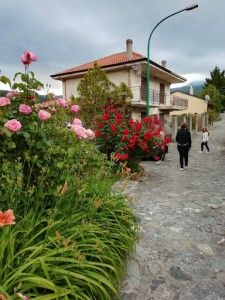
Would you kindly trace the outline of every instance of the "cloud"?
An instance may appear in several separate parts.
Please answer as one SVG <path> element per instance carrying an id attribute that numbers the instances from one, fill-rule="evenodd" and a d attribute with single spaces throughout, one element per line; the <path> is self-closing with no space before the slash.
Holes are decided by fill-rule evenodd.
<path id="1" fill-rule="evenodd" d="M 36 3 L 28 0 L 2 1 L 0 13 L 0 39 L 1 43 L 0 52 L 0 68 L 3 74 L 12 78 L 14 73 L 23 69 L 20 60 L 21 54 L 28 49 L 38 55 L 38 62 L 31 65 L 38 79 L 46 83 L 52 84 L 53 88 L 60 89 L 59 82 L 51 79 L 50 75 L 81 64 L 109 55 L 125 51 L 127 38 L 133 39 L 133 50 L 147 56 L 147 43 L 150 32 L 160 20 L 192 4 L 186 0 L 172 0 L 168 1 L 162 0 L 139 0 L 113 0 L 109 1 L 101 0 L 96 1 L 90 0 L 75 1 L 71 0 L 40 0 Z M 195 0 L 199 5 L 198 9 L 180 13 L 165 20 L 157 27 L 151 39 L 150 50 L 150 58 L 160 64 L 163 59 L 167 60 L 167 65 L 170 70 L 181 75 L 188 74 L 206 74 L 213 70 L 216 65 L 225 70 L 224 38 L 223 34 L 218 33 L 225 24 L 224 12 L 225 8 L 225 0 Z"/>

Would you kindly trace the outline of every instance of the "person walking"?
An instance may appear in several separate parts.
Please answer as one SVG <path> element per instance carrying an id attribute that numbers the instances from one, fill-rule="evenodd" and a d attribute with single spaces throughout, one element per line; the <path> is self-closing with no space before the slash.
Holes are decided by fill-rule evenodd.
<path id="1" fill-rule="evenodd" d="M 201 149 L 200 153 L 203 153 L 203 150 L 204 146 L 205 146 L 208 152 L 205 153 L 209 153 L 210 151 L 208 145 L 209 138 L 209 134 L 207 128 L 203 128 L 202 131 L 202 136 Z"/>
<path id="2" fill-rule="evenodd" d="M 162 140 L 163 146 L 161 148 L 159 153 L 158 154 L 159 158 L 160 156 L 160 160 L 157 161 L 156 164 L 157 165 L 161 164 L 164 160 L 166 155 L 168 152 L 168 145 L 166 141 L 167 140 L 169 139 L 166 136 L 164 131 L 162 130 L 161 129 L 160 134 Z"/>
<path id="3" fill-rule="evenodd" d="M 189 151 L 191 147 L 192 140 L 191 139 L 191 134 L 187 127 L 186 123 L 183 123 L 182 122 L 180 130 L 179 128 L 176 135 L 177 148 L 179 153 L 180 163 L 180 169 L 182 172 L 184 168 L 187 169 L 188 167 L 188 157 Z"/>

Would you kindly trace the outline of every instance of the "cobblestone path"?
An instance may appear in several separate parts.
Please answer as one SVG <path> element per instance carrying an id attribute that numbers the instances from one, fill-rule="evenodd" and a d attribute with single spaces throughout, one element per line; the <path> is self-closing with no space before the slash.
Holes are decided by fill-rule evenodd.
<path id="1" fill-rule="evenodd" d="M 174 142 L 169 145 L 169 151 L 163 164 L 158 166 L 154 161 L 142 162 L 146 172 L 139 181 L 130 181 L 126 183 L 126 188 L 124 192 L 133 198 L 131 205 L 139 220 L 141 229 L 141 235 L 134 252 L 127 264 L 127 274 L 121 289 L 121 300 L 202 300 L 216 300 L 225 299 L 225 116 L 222 116 L 222 120 L 215 123 L 213 128 L 209 129 L 210 137 L 209 143 L 210 153 L 199 153 L 201 140 L 201 132 L 192 137 L 192 146 L 189 157 L 189 170 L 180 171 L 178 151 Z M 116 189 L 120 188 L 121 182 L 117 182 Z"/>

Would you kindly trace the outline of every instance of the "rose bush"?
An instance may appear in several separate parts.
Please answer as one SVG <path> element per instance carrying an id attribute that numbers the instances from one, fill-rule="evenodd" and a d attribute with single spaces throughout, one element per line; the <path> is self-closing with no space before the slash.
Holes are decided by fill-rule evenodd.
<path id="1" fill-rule="evenodd" d="M 80 109 L 79 106 L 60 98 L 56 99 L 52 92 L 47 95 L 47 100 L 56 100 L 45 110 L 40 102 L 38 92 L 44 85 L 34 77 L 34 73 L 28 69 L 31 63 L 37 61 L 37 56 L 31 52 L 27 51 L 21 56 L 21 60 L 25 67 L 25 73 L 17 72 L 12 82 L 8 77 L 0 76 L 0 81 L 9 84 L 11 91 L 4 97 L 0 97 L 0 156 L 1 162 L 0 169 L 3 173 L 7 172 L 7 168 L 14 163 L 18 163 L 22 164 L 23 183 L 24 187 L 30 188 L 30 184 L 35 187 L 39 186 L 39 195 L 43 198 L 48 195 L 48 207 L 54 205 L 52 201 L 59 195 L 59 190 L 64 186 L 65 182 L 74 182 L 74 176 L 85 176 L 84 168 L 88 172 L 89 159 L 85 158 L 85 150 L 97 154 L 94 146 L 88 141 L 94 138 L 94 132 L 90 129 L 83 128 L 82 123 L 77 117 L 77 113 Z M 7 189 L 6 183 L 2 182 L 0 196 L 2 196 L 0 200 L 1 208 L 7 209 L 7 205 L 3 205 L 3 198 L 4 194 Z M 24 208 L 22 204 L 21 210 Z"/>
<path id="2" fill-rule="evenodd" d="M 109 105 L 101 114 L 95 117 L 96 128 L 96 140 L 101 150 L 106 153 L 110 157 L 112 153 L 120 161 L 127 162 L 127 167 L 131 167 L 132 171 L 137 171 L 139 167 L 139 163 L 142 158 L 154 157 L 157 161 L 159 153 L 163 151 L 166 144 L 170 143 L 170 139 L 166 136 L 162 138 L 160 134 L 162 128 L 159 124 L 159 120 L 157 116 L 143 118 L 141 121 L 131 119 L 129 115 L 127 115 L 117 108 Z"/>

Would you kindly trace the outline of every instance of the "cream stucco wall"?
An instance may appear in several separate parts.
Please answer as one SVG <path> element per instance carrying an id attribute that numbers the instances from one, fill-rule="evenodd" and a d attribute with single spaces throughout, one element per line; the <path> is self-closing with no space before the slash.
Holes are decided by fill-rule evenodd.
<path id="1" fill-rule="evenodd" d="M 144 100 L 141 91 L 142 78 L 141 75 L 131 68 L 124 68 L 120 70 L 114 70 L 106 72 L 108 79 L 118 86 L 123 81 L 131 90 L 133 94 L 133 100 L 132 98 L 133 105 L 132 118 L 136 120 L 141 120 L 142 114 L 146 112 L 145 99 Z M 78 97 L 77 88 L 80 82 L 83 77 L 76 77 L 78 78 L 66 79 L 63 83 L 63 99 L 70 100 L 71 96 Z M 168 95 L 170 94 L 170 83 L 167 82 L 154 76 L 150 76 L 150 88 L 158 93 L 160 92 L 160 84 L 165 84 L 165 94 Z M 155 115 L 159 115 L 160 113 L 158 107 L 150 107 L 150 114 Z M 170 104 L 170 97 L 166 97 L 166 105 L 169 106 Z M 141 100 L 141 95 L 142 95 L 142 99 Z"/>
<path id="2" fill-rule="evenodd" d="M 188 107 L 186 110 L 182 111 L 174 111 L 170 113 L 170 115 L 174 115 L 191 114 L 196 114 L 194 113 L 202 114 L 207 113 L 207 101 L 204 100 L 199 98 L 192 95 L 185 94 L 180 92 L 176 92 L 172 94 L 174 96 L 183 97 L 188 100 Z"/>
<path id="3" fill-rule="evenodd" d="M 133 101 L 135 102 L 141 100 L 141 90 L 140 92 L 141 84 L 141 76 L 136 75 L 136 72 L 131 69 L 128 69 L 124 68 L 126 69 L 110 72 L 106 72 L 108 79 L 118 86 L 122 82 L 123 82 L 129 87 L 130 87 L 133 94 Z M 78 84 L 79 86 L 80 80 L 84 77 L 76 77 L 78 78 L 66 79 L 63 83 L 63 95 L 64 99 L 69 100 L 71 96 L 77 97 L 78 95 L 77 90 Z M 151 89 L 152 89 L 159 92 L 160 88 L 160 83 L 165 85 L 165 93 L 168 94 L 170 93 L 170 84 L 161 80 L 160 80 L 155 77 L 151 77 Z"/>

